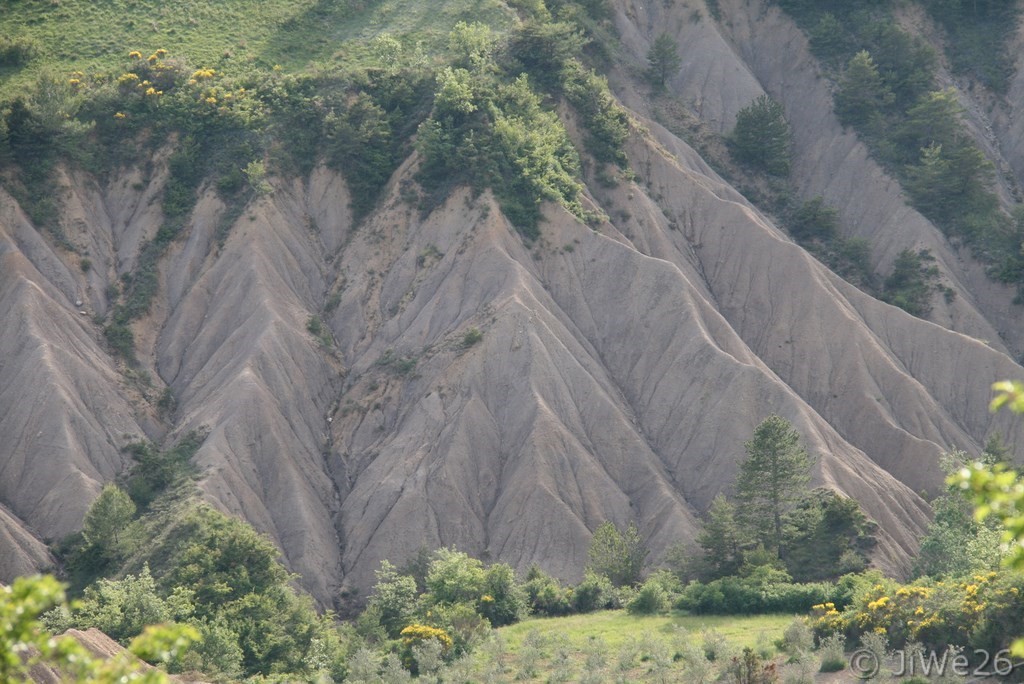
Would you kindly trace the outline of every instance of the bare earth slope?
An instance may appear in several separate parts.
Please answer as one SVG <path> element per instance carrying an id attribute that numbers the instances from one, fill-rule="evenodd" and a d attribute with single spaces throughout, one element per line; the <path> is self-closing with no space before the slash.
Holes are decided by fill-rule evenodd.
<path id="1" fill-rule="evenodd" d="M 622 96 L 648 127 L 629 141 L 630 162 L 640 179 L 587 196 L 613 219 L 593 229 L 551 206 L 538 245 L 525 245 L 491 197 L 460 190 L 426 217 L 400 199 L 399 182 L 412 176 L 415 157 L 399 170 L 377 212 L 353 226 L 344 176 L 320 168 L 301 180 L 275 180 L 273 194 L 253 201 L 218 246 L 216 232 L 223 209 L 212 191 L 203 195 L 184 233 L 160 261 L 161 292 L 149 317 L 134 324 L 141 359 L 154 385 L 128 380 L 89 314 L 106 311 L 105 288 L 133 265 L 140 244 L 158 228 L 162 171 L 142 186 L 138 170 L 127 169 L 103 187 L 84 175 L 66 177 L 63 221 L 72 242 L 89 252 L 94 267 L 84 274 L 72 255 L 32 228 L 12 198 L 0 195 L 0 504 L 0 541 L 17 559 L 0 565 L 0 580 L 51 562 L 42 543 L 75 530 L 93 496 L 128 465 L 119 448 L 143 435 L 167 443 L 203 425 L 210 433 L 196 456 L 204 496 L 270 535 L 316 599 L 330 605 L 344 588 L 364 591 L 383 557 L 401 563 L 421 546 L 449 545 L 524 569 L 534 561 L 564 578 L 580 577 L 591 532 L 604 521 L 638 522 L 657 558 L 673 542 L 692 542 L 710 499 L 729 485 L 754 425 L 773 412 L 792 420 L 817 458 L 814 480 L 856 498 L 883 529 L 876 563 L 890 571 L 905 571 L 928 513 L 919 491 L 941 486 L 935 457 L 952 446 L 975 449 L 995 430 L 1019 445 L 1024 434 L 1014 419 L 986 412 L 990 382 L 1021 373 L 1010 355 L 1006 292 L 971 290 L 970 264 L 946 246 L 939 231 L 901 201 L 898 185 L 874 166 L 857 140 L 837 125 L 800 36 L 783 16 L 756 3 L 721 0 L 731 26 L 678 20 L 689 14 L 621 2 L 618 19 L 626 47 L 642 56 L 657 26 L 678 26 L 688 65 L 673 86 L 699 100 L 694 109 L 726 131 L 737 110 L 765 90 L 783 99 L 798 131 L 797 176 L 802 190 L 840 202 L 844 221 L 855 234 L 877 236 L 879 265 L 905 246 L 930 247 L 959 296 L 926 322 L 873 299 L 831 274 L 711 170 L 693 149 L 645 117 L 642 93 L 623 82 Z M 178 400 L 174 415 L 159 417 L 152 404 L 165 384 Z M 306 329 L 311 316 L 321 316 L 329 333 L 320 340 Z M 475 327 L 483 338 L 467 345 L 465 334 Z"/>

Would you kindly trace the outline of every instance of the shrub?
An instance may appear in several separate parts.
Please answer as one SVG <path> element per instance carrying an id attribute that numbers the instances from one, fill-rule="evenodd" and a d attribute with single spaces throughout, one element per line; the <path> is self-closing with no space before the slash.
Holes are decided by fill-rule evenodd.
<path id="1" fill-rule="evenodd" d="M 677 603 L 678 608 L 701 614 L 755 614 L 777 612 L 807 612 L 815 605 L 832 601 L 837 592 L 835 585 L 824 582 L 799 584 L 790 582 L 787 573 L 762 565 L 747 577 L 726 577 L 704 584 L 694 581 L 685 587 Z"/>
<path id="2" fill-rule="evenodd" d="M 134 352 L 134 336 L 131 330 L 127 325 L 111 322 L 103 328 L 104 336 L 108 343 L 114 351 L 128 362 L 133 364 L 137 362 Z"/>
<path id="3" fill-rule="evenodd" d="M 837 672 L 845 669 L 847 664 L 845 653 L 845 638 L 840 634 L 836 633 L 823 639 L 819 646 L 819 653 L 821 660 L 820 672 Z"/>
<path id="4" fill-rule="evenodd" d="M 572 607 L 576 612 L 585 613 L 613 607 L 616 601 L 614 588 L 608 578 L 588 570 L 583 579 L 574 589 L 572 596 Z"/>
<path id="5" fill-rule="evenodd" d="M 513 569 L 505 563 L 497 563 L 486 569 L 483 585 L 483 593 L 477 604 L 479 613 L 489 621 L 494 628 L 517 622 L 527 614 L 529 610 L 527 593 L 517 583 Z"/>
<path id="6" fill-rule="evenodd" d="M 728 652 L 728 643 L 725 637 L 721 633 L 714 629 L 707 629 L 700 632 L 703 654 L 706 660 L 713 662 L 719 662 L 723 660 Z"/>
<path id="7" fill-rule="evenodd" d="M 469 603 L 458 603 L 449 605 L 440 605 L 432 607 L 430 620 L 433 624 L 446 632 L 452 639 L 451 657 L 457 657 L 470 651 L 485 640 L 492 632 L 490 624 L 487 619 L 477 613 L 475 606 Z"/>
<path id="8" fill-rule="evenodd" d="M 453 640 L 445 630 L 427 625 L 414 623 L 407 626 L 401 630 L 400 635 L 403 651 L 403 660 L 407 664 L 413 662 L 412 649 L 417 646 L 427 641 L 435 641 L 440 644 L 442 654 L 448 653 L 453 647 Z"/>
<path id="9" fill-rule="evenodd" d="M 795 618 L 785 630 L 780 644 L 780 648 L 791 657 L 797 657 L 803 654 L 811 652 L 814 646 L 814 636 L 812 631 L 805 618 Z"/>
<path id="10" fill-rule="evenodd" d="M 726 669 L 732 680 L 738 684 L 778 684 L 779 678 L 775 663 L 767 663 L 752 649 L 746 646 L 740 656 L 733 656 Z"/>
<path id="11" fill-rule="evenodd" d="M 628 604 L 627 609 L 630 614 L 648 615 L 660 613 L 666 610 L 669 605 L 668 594 L 660 583 L 655 580 L 648 580 L 641 588 L 637 596 Z"/>
<path id="12" fill-rule="evenodd" d="M 482 340 L 483 335 L 478 328 L 472 327 L 464 335 L 461 342 L 462 348 L 468 348 L 476 344 Z"/>
<path id="13" fill-rule="evenodd" d="M 561 586 L 558 580 L 545 573 L 538 566 L 533 565 L 528 572 L 523 587 L 527 594 L 531 609 L 535 613 L 551 616 L 566 615 L 572 612 L 571 591 Z"/>
<path id="14" fill-rule="evenodd" d="M 901 251 L 894 263 L 892 272 L 885 282 L 882 299 L 916 316 L 926 316 L 932 309 L 931 301 L 934 290 L 934 283 L 939 277 L 938 267 L 933 264 L 935 260 L 928 250 L 913 251 L 906 249 Z"/>
<path id="15" fill-rule="evenodd" d="M 790 224 L 790 233 L 798 240 L 807 240 L 814 239 L 829 240 L 835 236 L 838 228 L 838 212 L 833 208 L 825 204 L 824 199 L 819 196 L 802 204 L 794 214 Z"/>
<path id="16" fill-rule="evenodd" d="M 0 35 L 0 67 L 18 67 L 24 65 L 39 55 L 40 51 L 39 43 L 35 39 L 25 36 L 16 36 L 12 37 Z"/>

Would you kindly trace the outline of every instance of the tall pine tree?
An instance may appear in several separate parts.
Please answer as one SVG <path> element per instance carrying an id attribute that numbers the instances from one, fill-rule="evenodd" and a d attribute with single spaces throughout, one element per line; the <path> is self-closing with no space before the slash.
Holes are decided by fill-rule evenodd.
<path id="1" fill-rule="evenodd" d="M 746 459 L 741 463 L 736 485 L 737 510 L 740 523 L 755 536 L 756 540 L 777 554 L 782 544 L 784 515 L 795 505 L 805 491 L 810 479 L 810 469 L 813 461 L 801 444 L 799 434 L 788 421 L 773 414 L 756 427 L 752 439 L 745 443 Z"/>

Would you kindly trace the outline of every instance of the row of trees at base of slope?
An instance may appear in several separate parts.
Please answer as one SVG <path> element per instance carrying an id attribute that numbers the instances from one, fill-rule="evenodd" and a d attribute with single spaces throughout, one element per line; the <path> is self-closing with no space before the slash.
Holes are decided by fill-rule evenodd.
<path id="1" fill-rule="evenodd" d="M 104 578 L 87 583 L 79 601 L 47 611 L 41 622 L 51 632 L 94 626 L 126 645 L 155 622 L 177 625 L 176 638 L 192 642 L 164 663 L 172 671 L 196 670 L 218 677 L 340 678 L 351 660 L 414 672 L 457 660 L 488 639 L 491 628 L 514 623 L 531 614 L 554 616 L 620 607 L 637 614 L 656 614 L 675 608 L 698 614 L 812 613 L 811 624 L 822 639 L 838 631 L 846 638 L 901 645 L 1006 647 L 1008 635 L 1024 632 L 1020 574 L 995 574 L 1000 558 L 992 537 L 1009 533 L 1003 525 L 976 523 L 959 483 L 935 501 L 936 518 L 922 542 L 921 579 L 904 586 L 864 569 L 874 528 L 853 502 L 823 490 L 805 492 L 812 461 L 791 424 L 773 415 L 756 427 L 740 466 L 733 501 L 719 496 L 712 506 L 699 543 L 702 554 L 676 547 L 661 568 L 644 575 L 648 551 L 635 524 L 622 529 L 607 521 L 593 535 L 585 579 L 569 587 L 535 567 L 521 580 L 507 564 L 486 565 L 455 549 L 421 550 L 400 571 L 385 560 L 363 612 L 351 625 L 339 626 L 330 615 L 317 616 L 309 600 L 295 593 L 271 543 L 243 523 L 196 504 L 185 494 L 192 482 L 179 450 L 190 453 L 199 437 L 192 434 L 165 454 L 145 444 L 130 447 L 140 463 L 125 479 L 132 496 L 111 485 L 89 510 L 83 539 L 67 547 L 71 567 L 94 554 L 102 556 Z M 998 440 L 990 440 L 985 457 L 990 464 L 1007 455 Z M 944 461 L 948 471 L 961 469 L 967 457 L 955 452 Z M 32 599 L 37 614 L 56 602 L 60 592 L 52 591 L 49 599 Z M 970 483 L 980 489 L 983 469 L 973 468 Z M 153 540 L 142 549 L 127 542 L 135 536 Z M 1009 491 L 1020 492 L 1019 478 Z"/>

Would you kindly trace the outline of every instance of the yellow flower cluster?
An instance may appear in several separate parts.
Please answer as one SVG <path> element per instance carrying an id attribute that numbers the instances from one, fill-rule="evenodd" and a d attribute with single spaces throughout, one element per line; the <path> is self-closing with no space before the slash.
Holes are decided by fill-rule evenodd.
<path id="1" fill-rule="evenodd" d="M 452 639 L 445 630 L 427 625 L 413 623 L 402 629 L 400 636 L 404 646 L 409 647 L 413 645 L 430 639 L 434 639 L 440 642 L 445 653 L 454 645 Z"/>
<path id="2" fill-rule="evenodd" d="M 848 626 L 845 620 L 832 601 L 812 606 L 812 613 L 811 624 L 812 628 L 822 634 L 827 634 L 835 632 L 844 632 Z"/>

